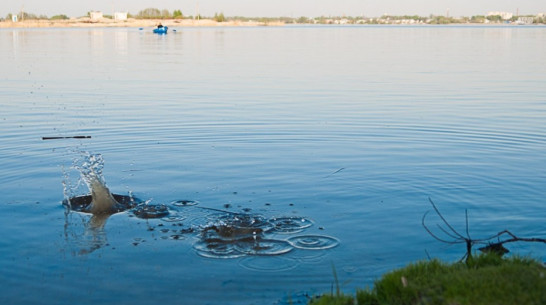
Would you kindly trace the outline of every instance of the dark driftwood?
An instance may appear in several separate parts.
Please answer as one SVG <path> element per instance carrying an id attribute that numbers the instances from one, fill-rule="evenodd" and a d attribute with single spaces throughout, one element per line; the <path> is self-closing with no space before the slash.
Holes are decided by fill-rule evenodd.
<path id="1" fill-rule="evenodd" d="M 92 137 L 90 136 L 55 136 L 51 137 L 42 137 L 42 140 L 47 140 L 64 139 L 87 139 Z"/>
<path id="2" fill-rule="evenodd" d="M 425 219 L 428 213 L 428 211 L 423 215 L 422 224 L 426 231 L 435 239 L 441 242 L 449 244 L 455 244 L 464 243 L 466 246 L 466 253 L 462 259 L 466 259 L 467 262 L 471 258 L 473 245 L 478 244 L 483 244 L 486 245 L 478 249 L 483 252 L 493 252 L 502 255 L 510 251 L 504 247 L 504 243 L 517 242 L 539 242 L 546 243 L 546 239 L 540 238 L 525 238 L 519 237 L 507 230 L 504 230 L 494 235 L 481 239 L 472 239 L 469 234 L 468 213 L 465 209 L 466 232 L 466 236 L 464 236 L 455 230 L 442 215 L 433 201 L 429 197 L 429 201 L 437 215 L 439 216 L 443 224 L 437 224 L 438 229 L 444 233 L 450 239 L 441 238 L 430 229 L 425 223 Z M 509 236 L 510 238 L 502 240 L 500 239 L 505 236 Z M 497 239 L 496 243 L 491 241 Z"/>

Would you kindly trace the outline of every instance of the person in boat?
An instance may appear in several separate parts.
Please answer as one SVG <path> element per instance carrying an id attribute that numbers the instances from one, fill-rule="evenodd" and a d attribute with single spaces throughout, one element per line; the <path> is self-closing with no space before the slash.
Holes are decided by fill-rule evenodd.
<path id="1" fill-rule="evenodd" d="M 158 29 L 163 28 L 163 26 L 160 22 L 157 26 Z"/>

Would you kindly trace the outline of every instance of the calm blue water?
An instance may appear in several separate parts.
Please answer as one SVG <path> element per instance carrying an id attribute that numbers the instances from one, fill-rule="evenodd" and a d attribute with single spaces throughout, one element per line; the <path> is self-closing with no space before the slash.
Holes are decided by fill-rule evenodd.
<path id="1" fill-rule="evenodd" d="M 0 169 L 0 302 L 24 304 L 160 303 L 177 304 L 273 304 L 287 296 L 331 292 L 334 265 L 345 293 L 373 283 L 382 273 L 428 255 L 453 262 L 464 256 L 464 244 L 447 245 L 433 239 L 421 226 L 422 215 L 430 209 L 429 196 L 456 229 L 465 233 L 465 208 L 469 212 L 470 236 L 481 239 L 506 229 L 521 237 L 546 237 L 546 27 L 412 27 L 374 26 L 352 27 L 182 28 L 165 36 L 151 35 L 151 29 L 0 29 Z M 103 155 L 105 181 L 113 192 L 165 204 L 178 200 L 195 200 L 202 207 L 259 214 L 268 217 L 290 216 L 305 217 L 315 222 L 304 233 L 337 237 L 339 246 L 324 250 L 296 250 L 279 256 L 250 256 L 229 259 L 207 258 L 196 254 L 199 233 L 170 238 L 177 224 L 157 219 L 145 221 L 126 212 L 113 215 L 100 232 L 90 229 L 90 216 L 64 210 L 63 181 L 74 186 L 79 176 L 73 165 L 81 160 L 83 152 Z M 220 215 L 195 207 L 185 207 L 178 211 L 188 217 L 180 222 L 187 227 Z M 518 243 L 506 245 L 513 252 L 546 260 L 545 244 Z M 45 136 L 68 136 L 87 135 L 90 139 L 41 140 Z M 431 213 L 427 221 L 434 230 L 441 221 Z"/>

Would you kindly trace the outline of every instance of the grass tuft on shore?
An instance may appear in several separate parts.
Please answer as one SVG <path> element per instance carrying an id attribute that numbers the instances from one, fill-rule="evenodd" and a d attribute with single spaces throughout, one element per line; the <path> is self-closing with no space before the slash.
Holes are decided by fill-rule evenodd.
<path id="1" fill-rule="evenodd" d="M 467 304 L 478 305 L 494 304 L 503 305 L 522 304 L 533 305 L 546 304 L 546 268 L 539 262 L 530 258 L 514 257 L 505 259 L 495 254 L 482 254 L 472 258 L 466 263 L 461 262 L 450 264 L 435 260 L 417 262 L 400 269 L 387 273 L 379 280 L 375 282 L 373 289 L 357 290 L 356 299 L 352 296 L 340 294 L 334 295 L 326 295 L 310 303 L 314 305 L 350 305 L 354 304 L 363 305 L 418 305 L 422 304 L 441 305 Z"/>

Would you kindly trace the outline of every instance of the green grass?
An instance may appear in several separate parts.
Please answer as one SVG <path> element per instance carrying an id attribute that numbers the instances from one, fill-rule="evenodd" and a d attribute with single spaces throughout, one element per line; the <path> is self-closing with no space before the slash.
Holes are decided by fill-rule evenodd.
<path id="1" fill-rule="evenodd" d="M 517 257 L 504 259 L 494 254 L 483 254 L 473 258 L 466 263 L 457 263 L 449 264 L 436 260 L 418 262 L 386 274 L 379 280 L 375 282 L 373 289 L 358 290 L 355 297 L 338 293 L 324 296 L 310 303 L 314 305 L 354 305 L 407 305 L 428 304 L 463 305 L 467 304 L 476 305 L 510 305 L 515 304 L 535 305 L 546 304 L 546 268 L 539 262 L 532 259 Z"/>

